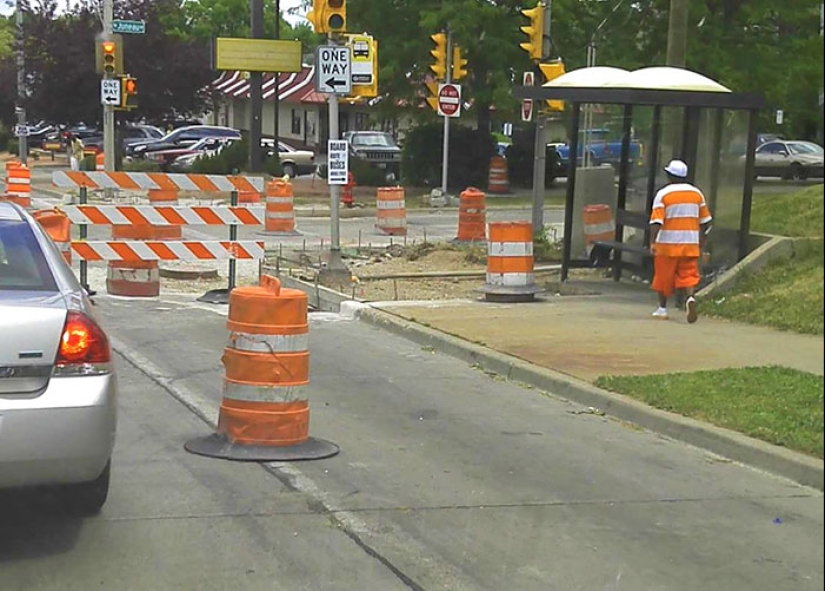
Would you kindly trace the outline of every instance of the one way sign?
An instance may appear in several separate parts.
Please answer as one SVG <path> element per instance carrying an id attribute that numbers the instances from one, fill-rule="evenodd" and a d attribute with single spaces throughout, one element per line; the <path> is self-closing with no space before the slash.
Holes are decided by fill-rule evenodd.
<path id="1" fill-rule="evenodd" d="M 315 87 L 316 91 L 324 93 L 332 93 L 345 95 L 351 93 L 352 87 L 351 62 L 351 52 L 349 46 L 319 46 L 316 51 L 316 66 Z"/>

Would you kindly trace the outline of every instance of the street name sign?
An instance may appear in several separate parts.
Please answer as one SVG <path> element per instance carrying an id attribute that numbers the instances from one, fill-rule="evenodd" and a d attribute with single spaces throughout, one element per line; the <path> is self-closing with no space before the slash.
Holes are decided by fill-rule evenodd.
<path id="1" fill-rule="evenodd" d="M 324 93 L 348 95 L 352 89 L 352 68 L 351 49 L 346 46 L 319 46 L 316 51 L 316 66 L 315 87 L 316 91 Z"/>
<path id="2" fill-rule="evenodd" d="M 459 117 L 461 109 L 461 86 L 456 84 L 440 84 L 437 99 L 438 114 L 447 117 Z"/>
<path id="3" fill-rule="evenodd" d="M 329 185 L 346 185 L 348 177 L 348 142 L 345 140 L 328 140 L 328 169 L 327 180 Z"/>
<path id="4" fill-rule="evenodd" d="M 111 79 L 101 79 L 101 105 L 110 105 L 117 106 L 121 104 L 121 90 L 120 79 L 115 78 Z"/>
<path id="5" fill-rule="evenodd" d="M 525 122 L 531 122 L 533 117 L 534 104 L 532 99 L 523 99 L 521 109 L 521 119 Z M 523 86 L 534 86 L 534 73 L 529 71 L 523 73 Z"/>
<path id="6" fill-rule="evenodd" d="M 144 34 L 146 30 L 146 25 L 144 20 L 112 20 L 112 33 L 137 34 Z"/>

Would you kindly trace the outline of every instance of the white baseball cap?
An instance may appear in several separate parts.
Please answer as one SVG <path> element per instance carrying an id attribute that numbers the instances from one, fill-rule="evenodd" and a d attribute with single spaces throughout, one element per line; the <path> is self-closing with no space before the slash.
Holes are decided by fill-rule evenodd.
<path id="1" fill-rule="evenodd" d="M 664 168 L 665 172 L 675 177 L 682 178 L 686 178 L 688 174 L 688 168 L 686 164 L 682 161 L 677 159 L 673 159 Z"/>

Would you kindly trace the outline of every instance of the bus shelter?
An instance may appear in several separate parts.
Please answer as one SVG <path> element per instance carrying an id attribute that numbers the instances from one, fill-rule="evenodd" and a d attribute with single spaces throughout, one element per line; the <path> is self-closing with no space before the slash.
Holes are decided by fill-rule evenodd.
<path id="1" fill-rule="evenodd" d="M 663 168 L 672 157 L 686 161 L 689 171 L 688 181 L 702 189 L 714 218 L 714 228 L 706 246 L 711 255 L 704 274 L 712 275 L 732 266 L 749 253 L 749 226 L 754 176 L 754 155 L 757 139 L 757 113 L 765 104 L 762 96 L 746 93 L 737 93 L 698 73 L 672 67 L 652 67 L 633 71 L 597 66 L 574 70 L 539 87 L 522 86 L 514 88 L 514 97 L 522 99 L 565 101 L 569 117 L 566 168 L 567 186 L 563 244 L 562 281 L 567 280 L 570 268 L 594 266 L 593 237 L 613 233 L 613 241 L 628 245 L 628 249 L 615 249 L 611 263 L 614 279 L 619 280 L 624 268 L 649 268 L 649 259 L 638 253 L 650 237 L 645 223 L 628 228 L 619 222 L 630 217 L 649 219 L 654 194 L 667 182 Z"/>

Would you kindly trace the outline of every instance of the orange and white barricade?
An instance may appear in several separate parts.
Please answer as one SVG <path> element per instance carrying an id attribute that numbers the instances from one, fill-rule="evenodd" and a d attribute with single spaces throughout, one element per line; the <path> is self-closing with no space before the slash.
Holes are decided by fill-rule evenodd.
<path id="1" fill-rule="evenodd" d="M 65 261 L 71 266 L 72 261 L 71 244 L 71 223 L 67 214 L 58 209 L 36 211 L 32 215 L 40 224 L 51 238 L 60 251 Z"/>
<path id="2" fill-rule="evenodd" d="M 476 188 L 470 187 L 460 194 L 458 228 L 457 241 L 462 242 L 467 242 L 484 241 L 486 238 L 486 194 Z"/>
<path id="3" fill-rule="evenodd" d="M 225 459 L 253 461 L 275 461 L 319 459 L 336 455 L 340 450 L 334 443 L 309 437 L 309 404 L 307 390 L 309 379 L 308 318 L 308 298 L 304 291 L 282 288 L 277 277 L 263 276 L 259 286 L 236 287 L 230 294 L 227 327 L 231 333 L 222 357 L 225 370 L 224 386 L 216 433 L 188 441 L 184 448 L 191 453 Z"/>
<path id="4" fill-rule="evenodd" d="M 18 204 L 22 207 L 31 208 L 31 171 L 26 165 L 14 160 L 6 162 L 6 184 L 4 197 L 8 200 Z"/>
<path id="5" fill-rule="evenodd" d="M 615 241 L 615 224 L 611 206 L 604 204 L 594 204 L 585 206 L 583 210 L 583 226 L 587 253 L 589 254 L 592 249 L 593 242 L 598 241 Z"/>
<path id="6" fill-rule="evenodd" d="M 393 187 L 379 187 L 377 190 L 377 216 L 376 227 L 385 234 L 390 235 L 407 235 L 407 226 L 405 196 L 405 191 L 403 187 L 399 186 Z"/>
<path id="7" fill-rule="evenodd" d="M 486 283 L 482 290 L 485 294 L 485 300 L 493 302 L 518 302 L 533 301 L 535 294 L 543 291 L 535 285 L 532 228 L 531 222 L 494 222 L 489 224 Z"/>
<path id="8" fill-rule="evenodd" d="M 293 235 L 297 234 L 294 206 L 294 198 L 292 184 L 285 179 L 275 179 L 269 182 L 266 187 L 265 233 L 270 234 Z"/>

